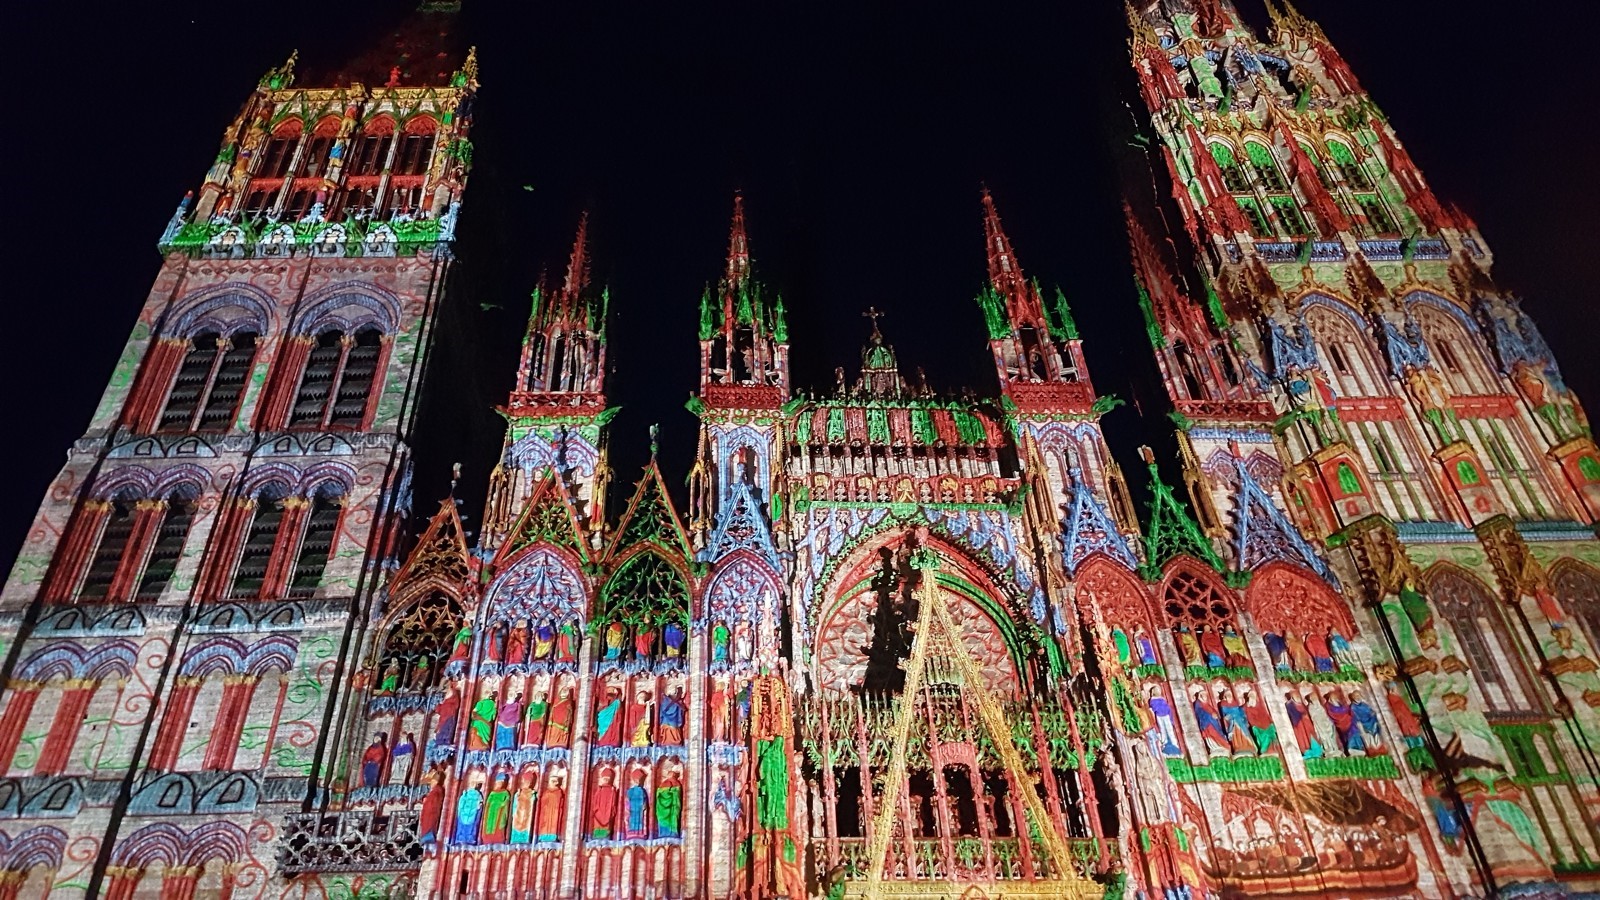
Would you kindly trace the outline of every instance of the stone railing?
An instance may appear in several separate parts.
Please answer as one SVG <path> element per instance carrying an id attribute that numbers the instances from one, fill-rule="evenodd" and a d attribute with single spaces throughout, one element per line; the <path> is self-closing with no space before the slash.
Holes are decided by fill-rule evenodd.
<path id="1" fill-rule="evenodd" d="M 293 814 L 287 817 L 279 845 L 278 858 L 280 870 L 286 873 L 323 872 L 401 871 L 419 868 L 424 851 L 418 836 L 418 812 L 410 810 L 400 810 L 385 814 L 362 811 Z"/>

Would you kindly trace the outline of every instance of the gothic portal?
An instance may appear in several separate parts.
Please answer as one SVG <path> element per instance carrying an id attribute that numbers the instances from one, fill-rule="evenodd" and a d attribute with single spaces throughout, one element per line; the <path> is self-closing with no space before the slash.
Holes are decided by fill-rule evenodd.
<path id="1" fill-rule="evenodd" d="M 654 460 L 608 517 L 607 291 L 591 279 L 587 221 L 581 219 L 563 278 L 536 286 L 482 528 L 471 542 L 449 497 L 411 542 L 411 429 L 447 281 L 471 152 L 476 56 L 298 81 L 295 57 L 266 74 L 226 133 L 216 162 L 159 239 L 164 263 L 93 420 L 48 493 L 0 597 L 0 898 L 888 898 L 1568 896 L 1599 889 L 1600 462 L 1586 417 L 1533 323 L 1490 276 L 1491 252 L 1471 219 L 1436 199 L 1389 124 L 1318 26 L 1284 5 L 1261 40 L 1225 0 L 1140 0 L 1127 11 L 1158 196 L 1129 192 L 1126 218 L 1136 292 L 1176 425 L 1183 486 L 1165 484 L 1146 449 L 1152 503 L 1139 516 L 1098 424 L 1117 401 L 1095 391 L 1067 298 L 1027 277 L 990 195 L 980 198 L 987 282 L 977 301 L 996 381 L 960 396 L 937 393 L 902 362 L 870 309 L 859 366 L 813 394 L 791 385 L 788 308 L 755 277 L 742 200 L 736 198 L 725 270 L 699 304 L 698 454 L 680 507 Z M 437 36 L 445 12 L 431 11 L 416 34 Z"/>

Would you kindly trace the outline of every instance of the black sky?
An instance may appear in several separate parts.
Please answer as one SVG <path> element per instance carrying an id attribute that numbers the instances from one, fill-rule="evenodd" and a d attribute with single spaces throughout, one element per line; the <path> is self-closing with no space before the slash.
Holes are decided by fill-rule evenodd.
<path id="1" fill-rule="evenodd" d="M 591 208 L 594 274 L 612 287 L 611 397 L 626 408 L 613 425 L 613 464 L 626 484 L 646 458 L 645 426 L 659 420 L 668 478 L 681 479 L 693 450 L 694 422 L 681 403 L 695 387 L 697 298 L 720 271 L 733 190 L 744 190 L 757 269 L 788 300 L 797 383 L 829 386 L 834 365 L 855 366 L 869 304 L 889 311 L 882 326 L 907 368 L 923 365 L 935 386 L 994 388 L 974 295 L 985 277 L 978 186 L 989 184 L 1027 273 L 1064 287 L 1084 333 L 1091 374 L 1099 390 L 1140 399 L 1147 415 L 1123 407 L 1106 420 L 1119 456 L 1168 433 L 1131 287 L 1115 179 L 1134 89 L 1120 2 L 921 4 L 744 3 L 738 5 L 468 2 L 459 31 L 479 48 L 483 83 L 459 251 L 459 287 L 420 422 L 418 508 L 445 490 L 451 461 L 466 464 L 462 497 L 475 508 L 499 444 L 499 421 L 487 410 L 510 389 L 529 288 L 541 268 L 560 273 L 579 210 Z M 13 4 L 3 15 L 9 50 L 1 65 L 16 102 L 3 148 L 12 249 L 0 348 L 0 422 L 7 423 L 12 502 L 0 515 L 0 565 L 8 566 L 69 443 L 81 434 L 160 263 L 154 243 L 178 198 L 199 184 L 223 130 L 263 71 L 298 47 L 306 64 L 360 52 L 412 4 L 405 2 L 322 7 L 207 4 Z M 1499 282 L 1524 296 L 1582 398 L 1600 397 L 1588 300 L 1600 278 L 1600 255 L 1586 226 L 1600 206 L 1590 65 L 1558 23 L 1585 20 L 1577 0 L 1495 9 L 1493 19 L 1443 1 L 1304 0 L 1389 117 L 1439 195 L 1476 216 L 1496 253 Z M 1243 0 L 1244 15 L 1261 25 L 1261 9 Z"/>

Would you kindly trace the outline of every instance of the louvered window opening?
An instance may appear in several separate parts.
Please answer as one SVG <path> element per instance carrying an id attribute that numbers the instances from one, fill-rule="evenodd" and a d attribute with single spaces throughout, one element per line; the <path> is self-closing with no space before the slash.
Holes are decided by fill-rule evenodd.
<path id="1" fill-rule="evenodd" d="M 354 429 L 362 424 L 376 373 L 382 335 L 375 329 L 362 329 L 347 346 L 341 331 L 327 331 L 318 336 L 317 345 L 309 354 L 288 425 L 296 428 L 335 426 Z"/>
<path id="2" fill-rule="evenodd" d="M 134 522 L 135 505 L 130 500 L 116 500 L 113 505 L 104 525 L 98 545 L 79 590 L 79 598 L 87 600 L 101 599 L 106 597 L 128 546 Z"/>
<path id="3" fill-rule="evenodd" d="M 252 332 L 240 332 L 226 342 L 215 332 L 205 332 L 195 337 L 180 366 L 158 424 L 158 429 L 163 432 L 220 431 L 232 427 L 255 353 L 257 336 Z"/>
<path id="4" fill-rule="evenodd" d="M 313 593 L 320 582 L 329 558 L 339 518 L 341 497 L 336 494 L 319 493 L 313 500 L 312 505 L 291 578 L 289 589 L 292 594 L 304 596 Z"/>
<path id="5" fill-rule="evenodd" d="M 178 564 L 193 521 L 194 501 L 185 498 L 173 497 L 169 501 L 136 592 L 137 600 L 154 600 L 161 596 L 170 582 Z"/>
<path id="6" fill-rule="evenodd" d="M 257 499 L 257 505 L 234 577 L 231 593 L 236 598 L 248 598 L 257 596 L 263 587 L 284 513 L 284 497 L 263 492 Z"/>

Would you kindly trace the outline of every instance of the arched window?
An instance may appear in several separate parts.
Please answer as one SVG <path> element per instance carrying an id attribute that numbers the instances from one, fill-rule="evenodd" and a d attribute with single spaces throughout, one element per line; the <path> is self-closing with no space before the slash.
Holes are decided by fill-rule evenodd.
<path id="1" fill-rule="evenodd" d="M 251 598 L 259 596 L 264 585 L 289 496 L 287 488 L 281 484 L 274 483 L 260 489 L 255 496 L 255 507 L 233 579 L 231 593 L 234 597 Z"/>
<path id="2" fill-rule="evenodd" d="M 178 491 L 169 496 L 165 509 L 136 591 L 136 598 L 140 600 L 154 600 L 160 597 L 169 583 L 179 561 L 194 519 L 195 499 L 188 491 Z"/>
<path id="3" fill-rule="evenodd" d="M 433 120 L 424 116 L 419 116 L 407 122 L 395 154 L 393 174 L 399 176 L 416 176 L 425 175 L 431 162 L 438 127 Z"/>
<path id="4" fill-rule="evenodd" d="M 340 120 L 335 117 L 326 117 L 318 123 L 302 152 L 295 173 L 296 178 L 318 179 L 324 176 L 327 172 L 331 149 L 336 138 Z"/>
<path id="5" fill-rule="evenodd" d="M 1492 712 L 1538 712 L 1539 703 L 1520 653 L 1494 600 L 1480 582 L 1461 571 L 1451 568 L 1437 568 L 1425 579 L 1441 620 L 1450 625 L 1458 639 L 1459 649 L 1482 693 L 1488 710 Z"/>
<path id="6" fill-rule="evenodd" d="M 289 591 L 295 595 L 309 595 L 318 587 L 330 556 L 342 507 L 343 495 L 336 485 L 324 484 L 310 498 L 307 519 L 289 581 Z"/>
<path id="7" fill-rule="evenodd" d="M 1209 147 L 1213 157 L 1222 174 L 1225 186 L 1231 193 L 1248 193 L 1250 189 L 1248 180 L 1231 147 L 1221 142 L 1210 142 Z"/>
<path id="8" fill-rule="evenodd" d="M 1551 586 L 1563 610 L 1569 618 L 1575 622 L 1588 642 L 1591 653 L 1600 652 L 1600 575 L 1593 570 L 1576 564 L 1556 564 L 1551 575 Z"/>
<path id="9" fill-rule="evenodd" d="M 1287 185 L 1271 152 L 1266 146 L 1254 141 L 1248 141 L 1245 145 L 1252 169 L 1257 179 L 1269 193 L 1279 193 L 1287 191 Z"/>
<path id="10" fill-rule="evenodd" d="M 431 690 L 438 686 L 455 639 L 463 624 L 463 615 L 459 602 L 445 594 L 435 591 L 414 605 L 390 625 L 384 637 L 375 671 L 380 685 L 392 675 L 396 689 L 423 692 Z"/>
<path id="11" fill-rule="evenodd" d="M 394 140 L 394 124 L 392 119 L 382 117 L 367 124 L 354 142 L 350 155 L 348 174 L 358 176 L 376 176 L 381 174 L 389 159 Z"/>
<path id="12" fill-rule="evenodd" d="M 1374 188 L 1372 181 L 1358 161 L 1354 150 L 1348 145 L 1341 141 L 1330 139 L 1325 144 L 1329 156 L 1347 184 L 1353 191 L 1370 191 Z"/>
<path id="13" fill-rule="evenodd" d="M 134 529 L 136 501 L 130 497 L 124 496 L 113 501 L 97 547 L 79 590 L 79 598 L 86 600 L 97 600 L 106 598 L 110 590 L 123 558 L 129 548 L 129 542 Z"/>
<path id="14" fill-rule="evenodd" d="M 1195 673 L 1194 669 L 1219 670 L 1254 670 L 1237 624 L 1233 600 L 1227 592 L 1219 588 L 1215 578 L 1189 568 L 1179 568 L 1170 576 L 1162 595 L 1162 607 L 1167 616 L 1185 667 L 1193 675 L 1204 677 L 1204 673 Z"/>
<path id="15" fill-rule="evenodd" d="M 1359 329 L 1342 307 L 1332 309 L 1323 302 L 1307 304 L 1304 318 L 1314 339 L 1323 371 L 1330 376 L 1337 393 L 1342 397 L 1367 396 L 1382 396 L 1390 393 L 1389 382 L 1375 353 L 1376 348 L 1368 335 Z"/>
<path id="16" fill-rule="evenodd" d="M 259 179 L 281 179 L 287 176 L 302 134 L 303 126 L 299 120 L 293 119 L 281 123 L 256 151 L 258 161 L 253 177 Z"/>
<path id="17" fill-rule="evenodd" d="M 158 429 L 163 432 L 224 431 L 232 427 L 256 351 L 257 335 L 251 331 L 239 331 L 226 338 L 213 331 L 205 331 L 195 336 L 184 357 L 170 390 L 159 421 Z"/>
<path id="18" fill-rule="evenodd" d="M 294 428 L 359 428 L 364 421 L 375 378 L 382 342 L 381 332 L 371 327 L 361 329 L 350 339 L 339 329 L 330 329 L 318 334 L 315 348 L 309 353 L 290 416 L 289 425 Z"/>

